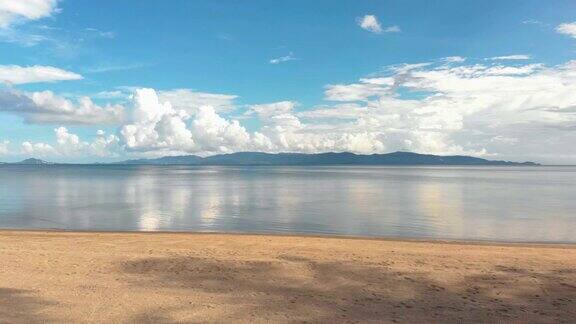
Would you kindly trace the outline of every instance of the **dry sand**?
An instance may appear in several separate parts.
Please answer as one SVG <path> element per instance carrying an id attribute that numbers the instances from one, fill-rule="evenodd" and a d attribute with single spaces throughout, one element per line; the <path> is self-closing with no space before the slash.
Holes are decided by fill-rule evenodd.
<path id="1" fill-rule="evenodd" d="M 362 322 L 530 322 L 576 322 L 576 248 L 572 246 L 498 245 L 257 235 L 34 232 L 0 231 L 0 323 L 63 322 L 139 323 L 148 322 Z"/>

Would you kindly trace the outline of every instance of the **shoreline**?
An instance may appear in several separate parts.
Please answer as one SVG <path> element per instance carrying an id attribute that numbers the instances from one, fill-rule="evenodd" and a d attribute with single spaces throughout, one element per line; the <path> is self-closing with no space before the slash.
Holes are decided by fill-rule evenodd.
<path id="1" fill-rule="evenodd" d="M 496 245 L 403 240 L 246 234 L 127 232 L 20 231 L 2 229 L 0 237 L 0 322 L 19 323 L 42 322 L 121 322 L 125 323 L 240 322 L 262 323 L 277 322 L 363 322 L 396 323 L 433 322 L 453 323 L 466 322 L 532 322 L 547 323 L 570 322 L 576 315 L 576 246 L 500 244 Z"/>
<path id="2" fill-rule="evenodd" d="M 240 236 L 259 236 L 282 237 L 340 239 L 391 242 L 444 244 L 451 245 L 460 245 L 506 247 L 506 246 L 519 247 L 528 247 L 561 248 L 576 249 L 576 242 L 555 242 L 509 241 L 462 239 L 428 238 L 409 237 L 348 235 L 342 234 L 302 233 L 262 232 L 204 231 L 149 231 L 127 230 L 87 230 L 51 228 L 4 228 L 0 227 L 0 234 L 13 232 L 18 233 L 51 233 L 102 234 L 117 234 L 152 235 L 159 234 L 182 235 L 201 235 Z"/>

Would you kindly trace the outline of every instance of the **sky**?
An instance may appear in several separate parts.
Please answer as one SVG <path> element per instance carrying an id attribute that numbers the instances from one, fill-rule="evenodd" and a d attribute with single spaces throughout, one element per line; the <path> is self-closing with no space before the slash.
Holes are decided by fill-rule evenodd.
<path id="1" fill-rule="evenodd" d="M 244 151 L 317 153 L 346 151 L 363 154 L 403 151 L 444 155 L 468 155 L 497 160 L 532 161 L 550 164 L 576 164 L 576 3 L 572 0 L 521 0 L 493 1 L 452 0 L 232 1 L 223 1 L 0 0 L 0 161 L 15 161 L 31 157 L 60 162 L 105 162 L 136 158 L 191 154 L 203 156 Z"/>

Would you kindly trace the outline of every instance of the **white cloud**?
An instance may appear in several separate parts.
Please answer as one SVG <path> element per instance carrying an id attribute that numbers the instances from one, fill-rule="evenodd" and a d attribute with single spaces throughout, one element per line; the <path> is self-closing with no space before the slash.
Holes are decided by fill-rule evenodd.
<path id="1" fill-rule="evenodd" d="M 235 109 L 234 100 L 239 96 L 233 95 L 198 92 L 191 89 L 174 89 L 170 90 L 157 91 L 160 102 L 170 102 L 175 109 L 187 111 L 189 113 L 195 113 L 200 106 L 210 106 L 219 112 L 228 112 Z"/>
<path id="2" fill-rule="evenodd" d="M 25 67 L 14 65 L 0 65 L 0 82 L 4 82 L 12 84 L 20 84 L 44 82 L 51 82 L 69 80 L 79 80 L 83 78 L 82 76 L 76 73 L 49 66 L 33 66 Z"/>
<path id="3" fill-rule="evenodd" d="M 568 143 L 576 138 L 576 134 L 569 132 L 576 124 L 576 61 L 554 67 L 545 67 L 539 64 L 531 64 L 522 66 L 476 65 L 453 67 L 422 67 L 410 70 L 407 74 L 395 74 L 395 87 L 404 89 L 404 93 L 415 92 L 423 94 L 416 99 L 405 99 L 390 91 L 389 85 L 383 84 L 380 90 L 370 88 L 371 93 L 383 93 L 376 98 L 369 99 L 364 106 L 355 104 L 339 105 L 332 108 L 328 107 L 301 113 L 301 117 L 355 120 L 357 129 L 362 129 L 377 137 L 380 133 L 380 139 L 387 149 L 407 149 L 432 153 L 497 153 L 502 156 L 518 157 L 543 150 L 537 147 L 545 143 L 554 147 L 557 152 L 571 151 L 576 160 L 576 153 Z M 366 80 L 357 84 L 347 85 L 352 89 L 365 89 Z M 349 122 L 336 126 L 341 130 L 355 122 Z M 495 141 L 495 137 L 511 139 L 507 141 Z M 350 101 L 360 99 L 351 95 Z"/>
<path id="4" fill-rule="evenodd" d="M 104 38 L 112 39 L 115 38 L 116 34 L 114 32 L 110 31 L 102 31 L 96 28 L 85 28 L 85 31 L 89 33 L 91 33 L 99 37 Z"/>
<path id="5" fill-rule="evenodd" d="M 268 119 L 275 116 L 292 113 L 293 110 L 298 103 L 291 101 L 283 101 L 281 102 L 271 103 L 269 104 L 251 105 L 245 114 L 246 115 L 256 115 L 263 119 Z"/>
<path id="6" fill-rule="evenodd" d="M 92 98 L 99 99 L 128 99 L 130 95 L 120 90 L 113 90 L 111 91 L 102 91 L 97 93 L 92 96 Z"/>
<path id="7" fill-rule="evenodd" d="M 96 139 L 89 145 L 89 151 L 91 155 L 101 157 L 113 157 L 118 156 L 123 153 L 121 148 L 119 144 L 120 140 L 118 136 L 112 134 L 107 136 L 104 131 L 98 130 Z"/>
<path id="8" fill-rule="evenodd" d="M 358 24 L 361 28 L 374 33 L 380 33 L 383 31 L 381 26 L 376 16 L 374 15 L 366 15 L 361 18 L 358 19 Z"/>
<path id="9" fill-rule="evenodd" d="M 191 117 L 183 110 L 175 110 L 169 102 L 160 102 L 157 93 L 152 89 L 138 89 L 134 95 L 134 102 L 129 117 L 129 123 L 123 126 L 120 132 L 122 140 L 128 150 L 137 151 L 165 150 L 168 151 L 192 151 L 195 146 L 191 131 L 186 126 L 186 121 Z"/>
<path id="10" fill-rule="evenodd" d="M 70 133 L 66 127 L 59 127 L 54 130 L 56 143 L 52 144 L 44 143 L 43 142 L 35 143 L 27 141 L 22 143 L 21 154 L 32 157 L 75 157 L 77 158 L 89 156 L 96 157 L 117 157 L 121 151 L 119 144 L 119 138 L 115 135 L 107 135 L 102 131 L 98 131 L 97 136 L 92 143 L 82 141 L 77 134 Z"/>
<path id="11" fill-rule="evenodd" d="M 383 28 L 382 27 L 378 19 L 375 15 L 366 15 L 357 19 L 357 23 L 361 28 L 370 32 L 379 34 L 383 32 L 386 33 L 396 33 L 401 32 L 400 26 L 394 25 Z"/>
<path id="12" fill-rule="evenodd" d="M 522 24 L 537 25 L 542 25 L 544 24 L 540 21 L 533 19 L 530 19 L 522 21 Z"/>
<path id="13" fill-rule="evenodd" d="M 87 144 L 66 129 L 56 129 L 56 144 L 30 143 L 23 145 L 23 150 L 71 155 L 88 154 L 104 156 L 110 151 L 133 156 L 152 156 L 178 154 L 209 154 L 242 151 L 297 152 L 351 151 L 358 153 L 381 153 L 399 150 L 436 154 L 466 154 L 520 160 L 552 161 L 561 154 L 566 161 L 576 162 L 576 131 L 576 60 L 557 66 L 547 66 L 540 64 L 508 65 L 486 61 L 490 64 L 447 65 L 442 62 L 393 66 L 380 76 L 363 78 L 352 84 L 330 85 L 325 88 L 326 105 L 295 111 L 296 101 L 285 101 L 250 105 L 243 117 L 258 118 L 261 126 L 255 131 L 249 131 L 236 120 L 225 118 L 209 102 L 212 98 L 203 105 L 194 100 L 172 104 L 171 99 L 178 100 L 178 95 L 162 98 L 162 93 L 151 89 L 140 89 L 135 92 L 117 137 L 108 138 L 104 132 L 98 132 L 99 140 Z"/>
<path id="14" fill-rule="evenodd" d="M 501 56 L 491 57 L 490 60 L 528 60 L 531 58 L 530 55 L 518 54 L 514 55 Z"/>
<path id="15" fill-rule="evenodd" d="M 25 121 L 31 123 L 55 123 L 78 124 L 117 124 L 122 120 L 123 114 L 123 107 L 119 105 L 112 105 L 100 106 L 96 104 L 88 97 L 83 97 L 75 101 L 56 95 L 50 91 L 32 92 L 24 92 L 8 88 L 6 89 L 0 89 L 0 112 L 4 112 L 16 114 L 24 117 Z"/>
<path id="16" fill-rule="evenodd" d="M 85 67 L 82 71 L 89 73 L 103 73 L 121 71 L 137 69 L 145 67 L 152 65 L 153 64 L 141 63 L 127 63 L 123 64 L 117 63 L 111 63 L 101 63 L 97 65 L 93 66 Z"/>
<path id="17" fill-rule="evenodd" d="M 571 37 L 576 38 L 576 22 L 571 22 L 573 23 L 564 23 L 557 26 L 556 31 L 559 33 L 567 35 Z"/>
<path id="18" fill-rule="evenodd" d="M 384 29 L 383 31 L 387 33 L 394 33 L 401 32 L 401 30 L 399 26 L 395 25 L 391 26 L 389 26 Z"/>
<path id="19" fill-rule="evenodd" d="M 73 100 L 62 96 L 57 95 L 50 91 L 32 92 L 25 92 L 10 88 L 0 88 L 0 112 L 16 114 L 22 116 L 27 123 L 48 124 L 73 124 L 80 125 L 121 124 L 125 115 L 125 101 L 129 100 L 136 89 L 121 89 L 110 91 L 102 91 L 92 96 L 97 99 L 115 101 L 119 103 L 100 105 L 94 103 L 90 97 L 84 96 Z M 226 113 L 236 109 L 234 101 L 238 96 L 232 95 L 198 92 L 188 89 L 174 89 L 155 92 L 160 104 L 167 103 L 175 111 L 180 111 L 187 116 L 196 114 L 202 106 L 209 106 L 219 113 Z"/>
<path id="20" fill-rule="evenodd" d="M 270 64 L 278 64 L 290 61 L 292 61 L 298 59 L 294 57 L 293 54 L 294 53 L 289 53 L 288 55 L 276 58 L 274 58 L 270 60 L 269 61 Z"/>
<path id="21" fill-rule="evenodd" d="M 194 139 L 197 143 L 199 151 L 206 152 L 222 152 L 227 153 L 249 149 L 250 135 L 242 125 L 236 120 L 229 121 L 223 118 L 216 113 L 212 107 L 208 106 L 202 106 L 192 122 L 191 129 Z"/>
<path id="22" fill-rule="evenodd" d="M 362 101 L 376 96 L 383 95 L 389 92 L 394 83 L 394 78 L 373 78 L 371 79 L 362 79 L 360 83 L 350 84 L 339 84 L 326 86 L 325 97 L 326 100 L 337 101 Z"/>
<path id="23" fill-rule="evenodd" d="M 431 65 L 434 63 L 429 62 L 426 62 L 422 63 L 407 63 L 389 66 L 388 70 L 394 73 L 399 75 L 408 73 L 413 70 L 423 68 Z"/>
<path id="24" fill-rule="evenodd" d="M 4 140 L 6 141 L 0 141 L 0 155 L 8 155 L 9 153 L 9 147 L 10 141 Z"/>
<path id="25" fill-rule="evenodd" d="M 25 155 L 30 156 L 43 157 L 56 155 L 57 151 L 51 145 L 44 143 L 33 143 L 26 141 L 22 143 L 21 153 Z"/>
<path id="26" fill-rule="evenodd" d="M 441 59 L 445 62 L 450 63 L 461 63 L 466 61 L 466 59 L 465 57 L 457 56 L 451 56 Z"/>
<path id="27" fill-rule="evenodd" d="M 160 100 L 156 91 L 152 89 L 138 89 L 134 96 L 134 101 L 130 117 L 130 122 L 122 127 L 120 132 L 122 141 L 127 150 L 137 152 L 162 152 L 166 154 L 189 152 L 205 153 L 210 152 L 230 152 L 246 148 L 251 139 L 250 134 L 236 121 L 229 121 L 218 115 L 214 107 L 205 105 L 198 107 L 182 109 L 175 109 L 170 102 Z"/>
<path id="28" fill-rule="evenodd" d="M 28 20 L 36 20 L 47 17 L 58 11 L 57 6 L 58 0 L 2 0 L 0 3 L 0 28 L 6 28 L 15 23 Z"/>
<path id="29" fill-rule="evenodd" d="M 45 42 L 49 40 L 49 37 L 41 33 L 36 33 L 24 32 L 20 30 L 15 30 L 12 28 L 0 28 L 0 41 L 9 43 L 18 44 L 25 47 L 29 47 L 34 46 L 42 42 Z"/>

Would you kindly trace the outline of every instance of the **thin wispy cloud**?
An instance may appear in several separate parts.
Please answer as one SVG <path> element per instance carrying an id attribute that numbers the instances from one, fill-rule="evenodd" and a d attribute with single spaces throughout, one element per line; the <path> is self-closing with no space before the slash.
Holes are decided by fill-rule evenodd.
<path id="1" fill-rule="evenodd" d="M 102 91 L 97 93 L 92 96 L 91 97 L 95 99 L 127 99 L 129 98 L 129 94 L 120 90 L 113 90 L 109 91 Z"/>
<path id="2" fill-rule="evenodd" d="M 278 64 L 296 60 L 297 60 L 296 56 L 295 58 L 292 52 L 288 54 L 288 55 L 276 58 L 270 59 L 269 62 L 271 64 Z"/>
<path id="3" fill-rule="evenodd" d="M 498 56 L 489 58 L 489 60 L 527 60 L 531 59 L 530 55 L 520 54 L 516 54 L 514 55 Z"/>
<path id="4" fill-rule="evenodd" d="M 450 56 L 442 59 L 442 61 L 446 62 L 447 63 L 461 63 L 466 61 L 466 58 L 461 56 Z"/>
<path id="5" fill-rule="evenodd" d="M 16 30 L 12 28 L 7 28 L 1 29 L 0 27 L 0 41 L 2 42 L 16 44 L 25 47 L 30 47 L 35 46 L 43 42 L 49 41 L 51 39 L 46 35 L 41 33 L 25 31 L 21 30 Z"/>
<path id="6" fill-rule="evenodd" d="M 99 65 L 84 68 L 83 71 L 86 73 L 102 73 L 118 71 L 131 70 L 146 67 L 152 64 L 141 63 L 119 64 L 104 63 Z"/>
<path id="7" fill-rule="evenodd" d="M 83 78 L 81 75 L 73 72 L 50 66 L 40 66 L 38 65 L 25 67 L 16 65 L 0 65 L 0 82 L 12 84 L 21 84 L 45 82 L 50 82 L 70 80 L 79 80 Z"/>
<path id="8" fill-rule="evenodd" d="M 112 31 L 102 31 L 96 28 L 85 28 L 85 31 L 89 33 L 93 34 L 99 37 L 104 38 L 112 39 L 116 37 L 116 33 Z"/>
<path id="9" fill-rule="evenodd" d="M 530 19 L 522 21 L 522 24 L 535 25 L 542 25 L 544 24 L 540 21 L 533 19 Z"/>
<path id="10" fill-rule="evenodd" d="M 401 30 L 399 26 L 395 25 L 387 27 L 384 30 L 384 32 L 389 33 L 394 33 L 401 32 Z"/>
<path id="11" fill-rule="evenodd" d="M 222 33 L 218 34 L 216 36 L 217 39 L 225 41 L 229 41 L 234 40 L 234 37 L 228 34 Z"/>

